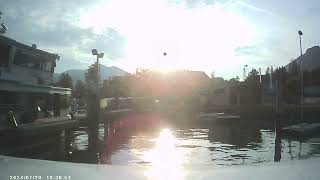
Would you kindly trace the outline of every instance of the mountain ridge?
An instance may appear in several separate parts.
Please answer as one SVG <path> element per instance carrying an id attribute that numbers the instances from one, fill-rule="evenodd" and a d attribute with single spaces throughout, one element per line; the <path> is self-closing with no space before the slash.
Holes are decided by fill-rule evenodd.
<path id="1" fill-rule="evenodd" d="M 100 65 L 100 76 L 102 80 L 117 76 L 123 76 L 131 74 L 127 72 L 116 66 L 110 66 L 108 67 L 101 64 Z M 85 73 L 86 73 L 88 69 L 68 69 L 61 73 L 55 73 L 53 77 L 55 83 L 58 80 L 60 75 L 64 73 L 65 73 L 69 74 L 72 78 L 74 84 L 77 80 L 85 81 Z"/>

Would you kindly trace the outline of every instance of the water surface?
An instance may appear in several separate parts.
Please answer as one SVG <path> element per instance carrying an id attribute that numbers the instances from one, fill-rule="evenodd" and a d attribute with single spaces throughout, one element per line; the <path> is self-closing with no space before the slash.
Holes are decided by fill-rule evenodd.
<path id="1" fill-rule="evenodd" d="M 126 120 L 119 124 L 109 127 L 108 137 L 104 138 L 104 129 L 102 125 L 100 129 L 100 147 L 97 155 L 90 155 L 96 160 L 88 162 L 88 158 L 87 134 L 86 127 L 75 132 L 76 136 L 72 144 L 73 155 L 70 156 L 70 160 L 74 162 L 104 163 L 118 165 L 130 165 L 137 164 L 151 166 L 163 164 L 175 166 L 181 166 L 185 167 L 199 165 L 227 166 L 279 161 L 285 161 L 306 158 L 311 158 L 320 154 L 320 136 L 314 137 L 303 141 L 280 139 L 276 144 L 275 132 L 264 127 L 245 125 L 214 125 L 216 124 L 202 126 L 189 124 L 185 125 L 177 124 L 172 121 L 168 122 L 164 119 L 152 117 L 139 116 L 130 120 Z M 83 160 L 83 155 L 87 157 Z"/>

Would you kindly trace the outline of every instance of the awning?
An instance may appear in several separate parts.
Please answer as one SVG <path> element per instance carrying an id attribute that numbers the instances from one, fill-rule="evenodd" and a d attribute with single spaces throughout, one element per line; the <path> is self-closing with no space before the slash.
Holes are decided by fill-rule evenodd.
<path id="1" fill-rule="evenodd" d="M 69 88 L 65 88 L 49 86 L 38 85 L 28 84 L 24 84 L 19 82 L 6 80 L 1 80 L 0 78 L 0 91 L 18 92 L 33 93 L 55 94 L 70 95 L 71 93 L 71 89 Z"/>

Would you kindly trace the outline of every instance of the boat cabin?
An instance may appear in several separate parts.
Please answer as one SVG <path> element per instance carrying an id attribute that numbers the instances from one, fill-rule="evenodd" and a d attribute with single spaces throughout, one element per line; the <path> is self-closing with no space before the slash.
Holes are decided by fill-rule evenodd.
<path id="1" fill-rule="evenodd" d="M 36 119 L 61 117 L 67 117 L 68 110 L 67 112 L 69 98 L 71 94 L 71 89 L 52 86 L 54 70 L 56 66 L 56 60 L 59 60 L 59 56 L 42 50 L 37 49 L 36 45 L 29 46 L 18 42 L 12 39 L 0 35 L 0 126 L 7 123 L 8 113 L 11 112 L 16 120 L 21 123 L 26 123 L 35 121 Z"/>

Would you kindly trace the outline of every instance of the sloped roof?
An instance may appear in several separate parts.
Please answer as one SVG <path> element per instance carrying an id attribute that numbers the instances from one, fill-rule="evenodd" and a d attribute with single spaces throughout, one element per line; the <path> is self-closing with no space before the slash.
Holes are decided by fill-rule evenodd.
<path id="1" fill-rule="evenodd" d="M 13 46 L 23 49 L 31 51 L 40 54 L 38 55 L 49 56 L 55 59 L 58 59 L 59 56 L 56 54 L 51 53 L 38 49 L 32 48 L 32 47 L 16 41 L 13 39 L 0 35 L 0 44 L 7 46 Z"/>

